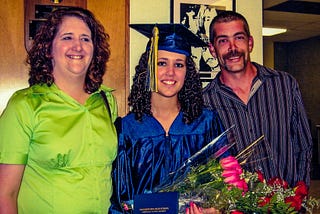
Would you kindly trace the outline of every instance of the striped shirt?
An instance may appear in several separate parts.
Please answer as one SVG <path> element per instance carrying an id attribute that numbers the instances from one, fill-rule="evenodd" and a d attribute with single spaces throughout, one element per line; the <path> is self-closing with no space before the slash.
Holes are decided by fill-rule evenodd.
<path id="1" fill-rule="evenodd" d="M 238 154 L 259 137 L 264 136 L 263 140 L 258 143 L 244 166 L 248 170 L 253 171 L 260 170 L 264 175 L 266 179 L 277 177 L 284 179 L 292 186 L 298 181 L 303 180 L 308 186 L 310 183 L 310 168 L 312 152 L 312 140 L 309 126 L 301 95 L 297 81 L 293 77 L 287 73 L 273 70 L 260 65 L 256 63 L 253 63 L 257 70 L 257 75 L 254 79 L 252 84 L 249 101 L 245 105 L 231 89 L 220 82 L 220 72 L 215 79 L 204 88 L 204 101 L 206 106 L 210 109 L 217 110 L 224 124 L 225 128 L 235 125 L 234 131 L 236 143 L 234 147 L 236 155 Z"/>

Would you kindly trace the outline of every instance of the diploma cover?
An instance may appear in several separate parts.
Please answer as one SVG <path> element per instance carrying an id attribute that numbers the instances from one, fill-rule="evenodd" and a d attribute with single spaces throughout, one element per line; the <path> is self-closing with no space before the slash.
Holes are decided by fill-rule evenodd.
<path id="1" fill-rule="evenodd" d="M 135 195 L 134 200 L 134 214 L 166 214 L 177 214 L 178 212 L 179 207 L 178 203 L 179 199 L 179 193 L 177 192 L 159 192 L 161 193 L 157 193 L 143 194 Z"/>

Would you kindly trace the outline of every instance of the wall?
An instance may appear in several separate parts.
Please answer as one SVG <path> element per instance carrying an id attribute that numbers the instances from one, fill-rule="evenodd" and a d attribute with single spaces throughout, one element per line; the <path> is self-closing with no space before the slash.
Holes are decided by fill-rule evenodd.
<path id="1" fill-rule="evenodd" d="M 262 0 L 236 0 L 236 11 L 244 15 L 248 22 L 250 29 L 251 35 L 253 36 L 254 40 L 254 46 L 253 51 L 251 54 L 251 60 L 261 64 L 263 63 L 263 45 L 262 28 L 262 24 L 263 20 L 262 15 Z"/>
<path id="2" fill-rule="evenodd" d="M 274 68 L 274 48 L 273 41 L 269 40 L 265 38 L 263 40 L 263 64 L 268 67 L 273 68 Z"/>
<path id="3" fill-rule="evenodd" d="M 130 18 L 129 20 L 130 24 L 151 23 L 168 23 L 170 20 L 170 0 L 163 0 L 159 1 L 155 4 L 154 0 L 130 0 Z M 130 79 L 131 81 L 135 71 L 134 69 L 136 64 L 137 64 L 141 54 L 145 51 L 146 45 L 148 41 L 146 37 L 134 30 L 130 28 Z"/>
<path id="4" fill-rule="evenodd" d="M 117 99 L 119 116 L 123 116 L 127 113 L 128 109 L 127 100 L 129 90 L 128 69 L 128 47 L 128 41 L 127 37 L 128 25 L 128 20 L 129 0 L 116 0 L 118 1 L 110 0 L 87 0 L 87 8 L 93 12 L 98 20 L 104 25 L 106 31 L 110 36 L 110 43 L 111 55 L 109 60 L 107 64 L 107 70 L 104 76 L 104 84 L 116 90 L 113 93 Z"/>
<path id="5" fill-rule="evenodd" d="M 27 86 L 27 79 L 28 77 L 27 68 L 24 62 L 25 61 L 26 53 L 24 45 L 24 15 L 23 0 L 2 0 L 0 10 L 0 50 L 0 69 L 0 113 L 2 112 L 9 98 L 12 94 L 16 90 Z"/>
<path id="6" fill-rule="evenodd" d="M 277 69 L 286 71 L 293 75 L 297 80 L 299 84 L 307 114 L 311 124 L 312 134 L 314 139 L 316 139 L 316 124 L 320 124 L 320 116 L 319 112 L 320 106 L 320 63 L 319 59 L 320 53 L 320 36 L 298 41 L 288 43 L 274 43 L 275 51 L 275 68 Z"/>

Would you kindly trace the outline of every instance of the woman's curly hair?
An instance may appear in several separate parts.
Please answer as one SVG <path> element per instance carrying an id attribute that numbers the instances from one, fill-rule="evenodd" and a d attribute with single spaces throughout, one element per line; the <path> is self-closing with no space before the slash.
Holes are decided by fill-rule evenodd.
<path id="1" fill-rule="evenodd" d="M 48 16 L 46 21 L 41 26 L 37 32 L 32 46 L 28 53 L 26 62 L 30 65 L 29 75 L 29 79 L 28 81 L 30 86 L 37 84 L 47 84 L 48 86 L 52 85 L 54 81 L 53 72 L 52 56 L 51 54 L 53 41 L 59 29 L 64 17 L 76 17 L 84 21 L 87 25 L 91 32 L 94 49 L 93 57 L 85 78 L 84 91 L 88 93 L 92 93 L 98 90 L 103 80 L 103 76 L 106 70 L 106 63 L 108 60 L 110 55 L 109 42 L 109 36 L 105 31 L 102 25 L 94 16 L 91 12 L 85 9 L 76 7 L 68 7 L 55 10 Z"/>
<path id="2" fill-rule="evenodd" d="M 183 114 L 183 119 L 184 123 L 189 124 L 202 114 L 203 105 L 202 92 L 202 85 L 200 80 L 200 76 L 195 67 L 195 64 L 191 57 L 187 57 L 186 63 L 187 69 L 186 75 L 184 84 L 182 88 L 178 93 L 178 98 Z M 138 65 L 135 68 L 136 73 L 133 79 L 133 82 L 128 100 L 129 105 L 132 109 L 130 111 L 134 113 L 136 120 L 141 121 L 143 114 L 152 115 L 151 108 L 151 91 L 146 88 L 147 69 L 148 59 L 148 52 L 146 52 L 141 55 Z"/>

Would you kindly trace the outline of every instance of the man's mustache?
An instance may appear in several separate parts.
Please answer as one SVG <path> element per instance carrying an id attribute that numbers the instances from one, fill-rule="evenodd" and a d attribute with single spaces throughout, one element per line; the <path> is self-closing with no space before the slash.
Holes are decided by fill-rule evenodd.
<path id="1" fill-rule="evenodd" d="M 243 55 L 244 54 L 236 50 L 232 50 L 230 51 L 222 57 L 225 59 L 228 59 L 232 57 L 238 57 Z"/>

